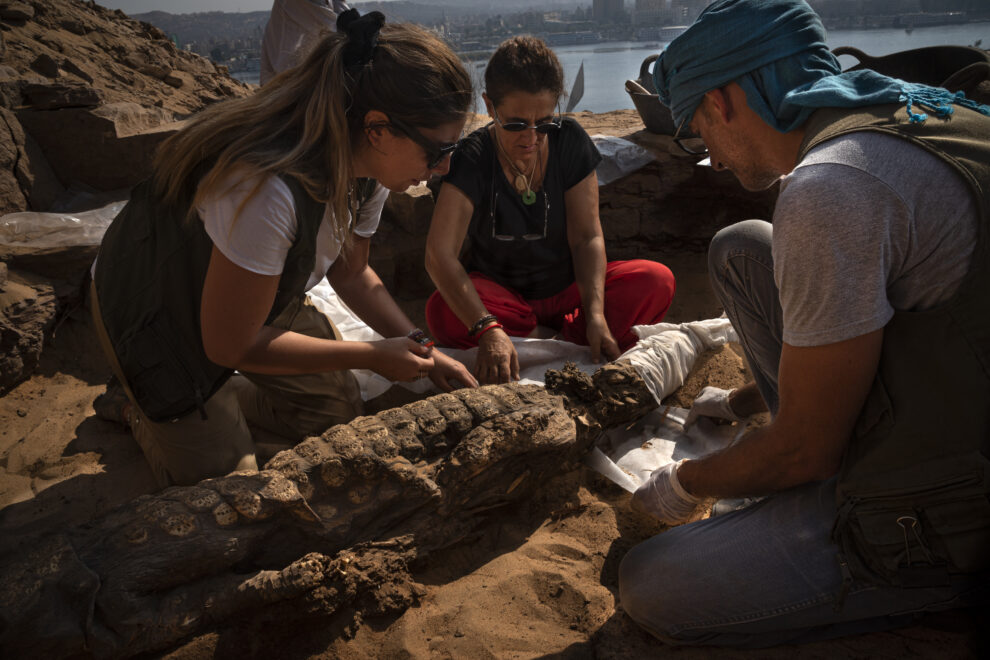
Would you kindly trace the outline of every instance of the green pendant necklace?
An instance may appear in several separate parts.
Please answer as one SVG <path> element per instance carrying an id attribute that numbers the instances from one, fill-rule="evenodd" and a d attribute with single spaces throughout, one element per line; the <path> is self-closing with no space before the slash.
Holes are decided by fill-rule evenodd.
<path id="1" fill-rule="evenodd" d="M 513 185 L 516 190 L 521 196 L 523 203 L 528 206 L 532 205 L 536 200 L 536 193 L 532 190 L 531 181 L 542 163 L 542 157 L 541 148 L 537 150 L 537 158 L 528 176 L 523 171 L 524 164 L 520 160 L 518 164 L 510 159 L 502 146 L 496 136 L 495 142 L 498 148 L 506 159 L 515 174 Z"/>

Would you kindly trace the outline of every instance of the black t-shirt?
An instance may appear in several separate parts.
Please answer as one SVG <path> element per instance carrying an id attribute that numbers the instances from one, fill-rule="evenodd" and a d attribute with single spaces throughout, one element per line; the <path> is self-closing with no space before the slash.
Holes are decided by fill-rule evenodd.
<path id="1" fill-rule="evenodd" d="M 493 141 L 487 127 L 480 128 L 469 135 L 452 157 L 450 171 L 443 181 L 458 187 L 472 202 L 474 207 L 468 230 L 469 247 L 462 260 L 468 272 L 478 271 L 531 300 L 546 298 L 560 292 L 575 280 L 567 237 L 564 193 L 593 172 L 602 158 L 585 130 L 572 118 L 564 118 L 560 129 L 549 134 L 548 162 L 542 187 L 534 204 L 527 206 L 499 166 Z M 513 236 L 514 240 L 500 240 L 494 236 Z M 539 236 L 537 240 L 525 240 L 523 236 Z"/>

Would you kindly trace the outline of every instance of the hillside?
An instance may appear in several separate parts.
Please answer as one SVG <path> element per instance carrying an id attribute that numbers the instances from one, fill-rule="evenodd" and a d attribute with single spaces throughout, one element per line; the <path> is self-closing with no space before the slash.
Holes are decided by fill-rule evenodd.
<path id="1" fill-rule="evenodd" d="M 79 0 L 25 0 L 0 4 L 2 23 L 0 78 L 0 213 L 24 210 L 43 210 L 71 204 L 71 198 L 80 191 L 99 192 L 130 187 L 147 174 L 147 164 L 162 135 L 149 135 L 221 99 L 248 94 L 249 88 L 203 57 L 177 49 L 164 32 L 149 23 L 128 18 L 124 13 Z"/>

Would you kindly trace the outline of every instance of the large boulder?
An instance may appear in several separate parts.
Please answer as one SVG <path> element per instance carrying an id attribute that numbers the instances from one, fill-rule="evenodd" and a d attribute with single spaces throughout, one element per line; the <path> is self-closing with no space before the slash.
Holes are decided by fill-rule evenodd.
<path id="1" fill-rule="evenodd" d="M 34 137 L 59 180 L 68 184 L 81 184 L 99 190 L 107 191 L 130 187 L 149 175 L 155 151 L 161 141 L 176 131 L 180 123 L 172 121 L 171 114 L 160 108 L 147 108 L 131 102 L 104 103 L 96 107 L 65 107 L 54 110 L 38 110 L 26 108 L 17 111 L 16 116 L 27 132 Z"/>
<path id="2" fill-rule="evenodd" d="M 177 49 L 161 30 L 90 2 L 74 0 L 24 0 L 0 4 L 4 27 L 0 44 L 4 62 L 0 69 L 0 107 L 9 111 L 0 116 L 0 211 L 48 210 L 62 197 L 65 189 L 99 191 L 128 188 L 146 176 L 155 147 L 174 130 L 174 124 L 214 102 L 251 93 L 250 89 L 201 56 Z"/>
<path id="3" fill-rule="evenodd" d="M 36 279 L 9 272 L 5 263 L 0 262 L 0 396 L 30 375 L 39 362 L 45 334 L 53 326 L 56 312 L 55 295 L 52 287 Z"/>

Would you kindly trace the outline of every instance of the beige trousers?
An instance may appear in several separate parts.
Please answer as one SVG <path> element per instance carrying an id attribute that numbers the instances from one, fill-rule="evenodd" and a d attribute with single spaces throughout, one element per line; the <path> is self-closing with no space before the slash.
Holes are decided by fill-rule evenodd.
<path id="1" fill-rule="evenodd" d="M 363 412 L 363 406 L 357 381 L 349 370 L 302 375 L 277 376 L 248 373 L 234 376 L 205 403 L 206 421 L 198 409 L 174 421 L 154 422 L 141 411 L 122 371 L 102 320 L 95 285 L 91 289 L 91 310 L 100 343 L 131 402 L 127 417 L 133 436 L 143 451 L 160 486 L 196 484 L 201 479 L 223 475 L 235 470 L 257 470 L 256 449 L 248 425 L 250 423 L 284 438 L 293 445 L 308 436 L 321 433 L 331 426 L 349 421 Z M 330 320 L 303 297 L 291 304 L 272 322 L 272 326 L 319 338 L 340 340 L 341 336 Z"/>

